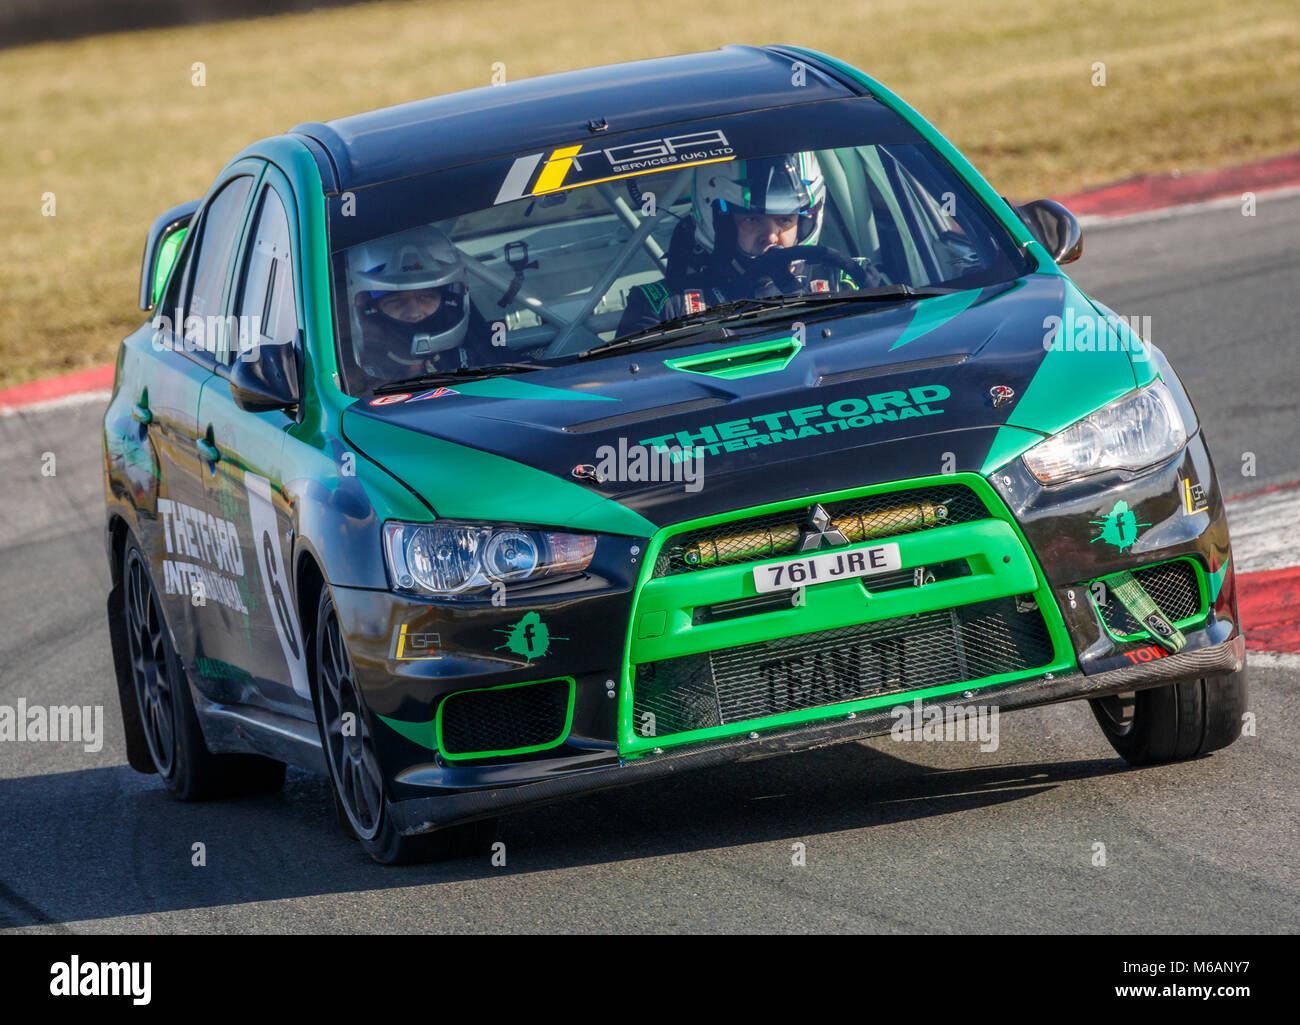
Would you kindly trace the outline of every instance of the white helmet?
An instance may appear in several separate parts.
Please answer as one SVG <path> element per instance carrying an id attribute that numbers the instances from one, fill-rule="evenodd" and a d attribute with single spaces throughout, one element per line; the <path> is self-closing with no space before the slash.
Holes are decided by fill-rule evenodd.
<path id="1" fill-rule="evenodd" d="M 349 254 L 351 286 L 357 305 L 383 316 L 376 304 L 384 296 L 393 292 L 439 288 L 443 300 L 437 312 L 412 335 L 409 357 L 418 357 L 454 348 L 462 342 L 468 329 L 467 273 L 461 254 L 442 231 L 432 226 L 420 226 L 354 247 Z M 394 358 L 405 360 L 406 353 L 390 352 Z"/>
<path id="2" fill-rule="evenodd" d="M 721 255 L 732 255 L 726 250 L 735 246 L 735 228 L 729 221 L 734 213 L 745 212 L 773 215 L 799 214 L 797 244 L 816 244 L 820 234 L 826 198 L 826 184 L 817 158 L 812 151 L 779 156 L 702 165 L 694 171 L 693 211 L 696 223 L 695 234 L 698 245 L 711 252 L 722 249 Z"/>

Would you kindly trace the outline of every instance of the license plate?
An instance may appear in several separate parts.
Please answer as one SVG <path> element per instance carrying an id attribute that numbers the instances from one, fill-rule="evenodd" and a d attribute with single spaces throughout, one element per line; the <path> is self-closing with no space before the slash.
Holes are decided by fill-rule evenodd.
<path id="1" fill-rule="evenodd" d="M 760 593 L 788 590 L 835 580 L 868 576 L 902 568 L 898 543 L 889 543 L 851 551 L 828 552 L 806 558 L 761 564 L 754 567 L 753 574 L 756 591 Z"/>

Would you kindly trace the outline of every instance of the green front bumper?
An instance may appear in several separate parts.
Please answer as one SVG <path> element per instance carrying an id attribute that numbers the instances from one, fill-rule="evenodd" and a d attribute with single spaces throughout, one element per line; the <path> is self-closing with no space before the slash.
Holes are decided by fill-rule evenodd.
<path id="1" fill-rule="evenodd" d="M 632 611 L 622 676 L 619 719 L 619 753 L 633 757 L 660 749 L 823 719 L 832 719 L 899 702 L 900 696 L 926 698 L 1074 668 L 1076 661 L 1061 615 L 1041 570 L 1018 527 L 993 489 L 977 474 L 956 474 L 921 478 L 803 498 L 670 526 L 658 532 L 650 542 Z M 727 655 L 728 650 L 867 624 L 900 620 L 1000 599 L 1031 598 L 1043 618 L 1052 651 L 1046 662 L 1025 670 L 927 684 L 914 689 L 903 686 L 758 717 L 665 733 L 635 720 L 637 667 L 690 656 Z M 780 556 L 656 577 L 655 568 L 665 544 L 679 535 L 753 517 L 867 496 L 942 486 L 964 486 L 976 494 L 987 514 L 982 519 L 875 538 L 838 550 L 846 552 L 897 542 L 903 570 L 964 561 L 968 574 L 913 587 L 872 592 L 873 577 L 827 582 L 806 588 L 801 604 L 714 622 L 700 622 L 695 610 L 759 596 L 752 579 L 755 563 L 784 561 Z"/>

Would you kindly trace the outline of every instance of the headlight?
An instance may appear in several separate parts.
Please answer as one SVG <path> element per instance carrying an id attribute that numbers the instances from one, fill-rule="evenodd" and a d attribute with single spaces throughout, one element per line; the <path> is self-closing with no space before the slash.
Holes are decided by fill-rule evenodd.
<path id="1" fill-rule="evenodd" d="M 1053 484 L 1107 470 L 1118 469 L 1138 470 L 1168 458 L 1177 452 L 1187 440 L 1186 428 L 1170 390 L 1161 380 L 1117 399 L 1028 450 L 1023 457 L 1028 468 L 1041 483 Z"/>
<path id="2" fill-rule="evenodd" d="M 498 582 L 519 582 L 586 570 L 592 560 L 596 544 L 595 536 L 488 526 L 444 523 L 422 524 L 391 522 L 384 524 L 385 555 L 392 579 L 398 590 L 439 596 L 462 595 L 469 596 Z"/>

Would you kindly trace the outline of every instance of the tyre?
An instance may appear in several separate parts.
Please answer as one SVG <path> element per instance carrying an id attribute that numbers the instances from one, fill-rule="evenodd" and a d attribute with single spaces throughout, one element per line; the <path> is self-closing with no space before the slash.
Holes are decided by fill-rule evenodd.
<path id="1" fill-rule="evenodd" d="M 205 744 L 189 688 L 189 682 L 175 650 L 145 558 L 134 538 L 128 541 L 123 560 L 123 618 L 130 663 L 131 681 L 147 746 L 156 771 L 172 794 L 183 802 L 276 792 L 284 785 L 285 764 L 253 754 L 212 754 Z"/>
<path id="2" fill-rule="evenodd" d="M 1179 682 L 1160 687 L 1089 700 L 1093 712 L 1113 749 L 1131 765 L 1149 765 L 1188 759 L 1226 747 L 1239 736 L 1248 694 L 1246 668 L 1232 674 Z"/>
<path id="3" fill-rule="evenodd" d="M 496 820 L 489 819 L 411 836 L 399 834 L 394 826 L 389 797 L 351 662 L 329 589 L 324 587 L 319 601 L 314 632 L 313 689 L 323 751 L 329 772 L 339 824 L 345 834 L 359 841 L 370 856 L 382 864 L 407 864 L 487 853 L 496 834 Z"/>

